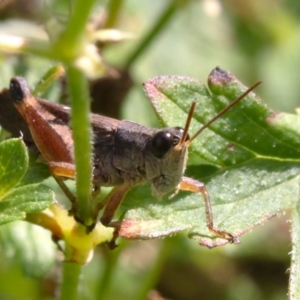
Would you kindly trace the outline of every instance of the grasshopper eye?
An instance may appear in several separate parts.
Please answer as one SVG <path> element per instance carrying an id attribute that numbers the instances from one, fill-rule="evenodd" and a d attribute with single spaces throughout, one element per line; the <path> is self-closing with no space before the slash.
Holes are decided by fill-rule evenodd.
<path id="1" fill-rule="evenodd" d="M 179 131 L 181 134 L 182 136 L 184 132 L 184 129 L 180 127 L 175 127 L 175 129 Z M 190 135 L 187 133 L 185 140 L 186 141 L 188 141 L 190 139 Z"/>
<path id="2" fill-rule="evenodd" d="M 152 153 L 158 158 L 162 158 L 168 153 L 171 148 L 179 142 L 180 138 L 173 135 L 172 133 L 164 131 L 159 131 L 161 132 L 156 133 L 152 139 L 151 143 L 152 147 Z"/>

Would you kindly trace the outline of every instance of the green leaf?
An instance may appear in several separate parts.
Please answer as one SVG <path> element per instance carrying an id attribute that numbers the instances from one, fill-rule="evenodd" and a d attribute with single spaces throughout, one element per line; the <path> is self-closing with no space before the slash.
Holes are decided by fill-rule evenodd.
<path id="1" fill-rule="evenodd" d="M 261 159 L 248 164 L 244 164 L 237 167 L 222 171 L 205 180 L 212 202 L 215 225 L 219 228 L 240 235 L 249 230 L 254 226 L 277 213 L 289 209 L 296 203 L 300 170 L 300 164 L 274 162 L 270 160 Z M 165 197 L 161 202 L 151 196 L 149 184 L 145 186 L 134 188 L 128 195 L 122 206 L 127 210 L 122 226 L 121 235 L 127 238 L 152 238 L 170 235 L 182 230 L 187 230 L 190 236 L 196 239 L 202 244 L 213 246 L 205 237 L 213 237 L 206 228 L 205 213 L 202 195 L 185 192 L 180 192 L 177 196 L 170 200 Z M 197 178 L 195 171 L 192 178 Z M 221 240 L 216 242 L 220 244 Z"/>
<path id="2" fill-rule="evenodd" d="M 252 92 L 237 105 L 216 121 L 197 138 L 190 147 L 200 158 L 198 163 L 187 168 L 186 175 L 205 183 L 211 199 L 215 227 L 228 231 L 238 236 L 250 230 L 255 226 L 278 213 L 294 207 L 298 200 L 300 165 L 300 138 L 295 135 L 287 135 L 284 129 L 273 126 L 269 119 L 275 113 L 263 104 Z M 122 206 L 126 211 L 120 233 L 124 238 L 150 238 L 170 235 L 181 230 L 185 230 L 191 238 L 196 239 L 199 243 L 210 247 L 226 243 L 226 241 L 215 237 L 207 229 L 202 195 L 185 192 L 181 192 L 170 201 L 167 194 L 161 202 L 151 196 L 150 189 L 147 185 L 134 188 L 127 196 Z M 175 76 L 161 76 L 148 81 L 145 85 L 146 92 L 154 108 L 164 125 L 169 126 L 179 126 L 183 127 L 192 101 L 196 101 L 197 105 L 190 130 L 191 135 L 227 105 L 247 89 L 229 73 L 217 68 L 210 75 L 208 80 L 210 91 L 199 81 L 191 78 Z M 216 167 L 210 169 L 203 165 L 203 159 Z M 209 169 L 208 175 L 202 171 Z"/>
<path id="3" fill-rule="evenodd" d="M 27 171 L 22 179 L 19 183 L 19 187 L 20 186 L 28 184 L 39 183 L 46 179 L 51 175 L 50 173 L 49 166 L 43 163 L 37 162 L 33 162 L 32 164 L 31 162 L 27 170 Z"/>
<path id="4" fill-rule="evenodd" d="M 40 162 L 39 159 L 40 153 L 38 153 L 34 151 L 28 151 L 29 161 L 27 170 L 21 181 L 19 182 L 17 186 L 21 186 L 29 184 L 40 183 L 51 176 L 50 170 L 48 165 L 44 162 Z"/>
<path id="5" fill-rule="evenodd" d="M 21 180 L 25 173 L 27 169 L 28 163 L 28 157 L 26 147 L 21 139 L 12 139 L 5 141 L 0 144 L 0 199 L 13 188 Z"/>
<path id="6" fill-rule="evenodd" d="M 47 71 L 39 81 L 34 90 L 32 93 L 35 96 L 40 96 L 45 93 L 57 78 L 61 76 L 64 72 L 64 68 L 60 64 L 53 66 L 49 69 Z"/>
<path id="7" fill-rule="evenodd" d="M 292 223 L 292 234 L 293 250 L 291 253 L 292 257 L 291 258 L 292 263 L 291 265 L 290 274 L 289 299 L 297 299 L 299 298 L 300 290 L 300 258 L 299 260 L 300 254 L 300 250 L 299 246 L 300 242 L 300 208 L 298 204 L 293 214 Z"/>
<path id="8" fill-rule="evenodd" d="M 37 164 L 35 170 L 27 173 L 28 161 L 29 160 L 26 147 L 21 139 L 11 139 L 0 143 L 0 195 L 1 199 L 0 204 L 0 224 L 2 224 L 16 220 L 24 219 L 27 213 L 32 213 L 39 212 L 47 208 L 53 201 L 53 193 L 50 188 L 40 184 L 30 184 L 17 187 L 18 183 L 20 185 L 30 181 L 31 183 L 40 181 L 46 176 L 41 176 L 45 167 Z"/>
<path id="9" fill-rule="evenodd" d="M 300 132 L 300 112 L 299 108 L 297 109 L 296 110 L 296 114 L 284 113 L 276 113 L 271 116 L 268 118 L 268 122 L 273 126 L 284 132 L 286 136 L 287 136 L 292 140 L 299 140 Z"/>
<path id="10" fill-rule="evenodd" d="M 7 257 L 12 257 L 15 263 L 20 264 L 25 274 L 32 277 L 40 277 L 45 276 L 48 274 L 56 259 L 56 246 L 51 239 L 51 232 L 47 231 L 40 227 L 26 222 L 14 222 L 0 227 L 0 247 Z"/>
<path id="11" fill-rule="evenodd" d="M 2 224 L 16 220 L 24 219 L 27 213 L 36 213 L 42 211 L 48 207 L 53 201 L 53 194 L 52 190 L 48 187 L 44 185 L 38 184 L 33 184 L 24 186 L 14 189 L 3 198 L 2 202 L 0 202 L 0 224 Z"/>

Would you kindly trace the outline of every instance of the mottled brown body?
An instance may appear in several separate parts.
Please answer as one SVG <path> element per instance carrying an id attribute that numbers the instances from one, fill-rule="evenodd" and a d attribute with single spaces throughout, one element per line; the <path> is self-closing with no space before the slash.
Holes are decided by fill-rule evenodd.
<path id="1" fill-rule="evenodd" d="M 95 197 L 101 186 L 113 186 L 111 193 L 99 204 L 95 206 L 94 223 L 88 230 L 92 230 L 95 224 L 99 210 L 105 207 L 101 220 L 104 225 L 110 225 L 115 212 L 125 195 L 133 186 L 147 182 L 151 184 L 152 192 L 155 197 L 160 198 L 169 192 L 176 190 L 185 190 L 193 192 L 200 192 L 203 196 L 206 210 L 207 226 L 213 233 L 234 243 L 239 243 L 238 239 L 230 233 L 214 228 L 211 207 L 208 193 L 203 183 L 183 176 L 185 170 L 189 144 L 199 133 L 222 114 L 226 112 L 234 103 L 219 114 L 202 128 L 189 140 L 187 132 L 195 104 L 193 105 L 185 129 L 179 127 L 159 129 L 150 128 L 128 121 L 121 121 L 91 113 L 93 133 L 93 181 Z M 11 80 L 10 87 L 10 95 L 17 109 L 27 123 L 34 142 L 41 153 L 48 162 L 52 174 L 71 201 L 73 206 L 71 211 L 79 222 L 85 223 L 78 219 L 76 208 L 76 198 L 72 195 L 63 182 L 63 178 L 75 178 L 76 174 L 74 162 L 74 148 L 72 136 L 72 131 L 69 126 L 70 108 L 38 99 L 32 96 L 26 82 L 23 78 L 17 77 Z M 253 86 L 234 102 L 237 102 L 254 88 Z"/>

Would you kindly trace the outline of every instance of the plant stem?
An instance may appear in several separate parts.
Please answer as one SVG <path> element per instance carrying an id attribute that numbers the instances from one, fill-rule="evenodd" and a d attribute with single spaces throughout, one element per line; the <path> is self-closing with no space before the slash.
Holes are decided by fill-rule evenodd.
<path id="1" fill-rule="evenodd" d="M 185 4 L 189 2 L 190 1 L 175 1 L 171 0 L 169 5 L 162 13 L 154 25 L 144 37 L 141 41 L 137 47 L 125 62 L 125 68 L 128 69 L 141 55 L 144 51 L 146 49 L 147 49 L 154 39 L 165 27 L 175 14 L 177 12 L 178 8 Z"/>
<path id="2" fill-rule="evenodd" d="M 90 103 L 89 90 L 87 80 L 83 73 L 75 67 L 69 65 L 66 69 L 69 90 L 72 106 L 71 123 L 73 131 L 74 149 L 75 154 L 76 174 L 77 198 L 78 217 L 83 221 L 85 225 L 91 225 L 92 210 L 93 206 L 91 202 L 91 192 L 92 188 L 91 184 L 92 172 L 92 146 L 91 141 L 92 137 L 91 126 L 91 122 L 89 117 Z"/>
<path id="3" fill-rule="evenodd" d="M 148 299 L 148 294 L 150 290 L 154 287 L 156 283 L 159 279 L 163 264 L 167 256 L 167 255 L 170 251 L 170 243 L 167 239 L 162 242 L 161 248 L 158 252 L 158 256 L 154 264 L 151 269 L 147 272 L 147 276 L 139 283 L 139 290 L 137 294 L 134 298 L 134 299 L 139 300 Z"/>
<path id="4" fill-rule="evenodd" d="M 62 65 L 59 64 L 52 67 L 48 70 L 47 71 L 39 81 L 38 83 L 32 92 L 32 94 L 36 96 L 40 96 L 48 90 L 48 89 L 58 77 L 62 76 L 62 73 L 63 75 L 65 71 Z"/>
<path id="5" fill-rule="evenodd" d="M 74 300 L 79 299 L 79 291 L 80 277 L 82 269 L 82 266 L 79 264 L 68 262 L 64 262 L 63 265 L 63 271 L 62 276 L 63 276 L 61 285 L 60 296 L 60 300 Z"/>
<path id="6" fill-rule="evenodd" d="M 292 226 L 292 238 L 293 248 L 291 254 L 292 254 L 291 261 L 292 261 L 291 266 L 290 274 L 289 287 L 289 299 L 294 300 L 299 299 L 300 293 L 300 246 L 299 248 L 300 242 L 300 206 L 298 205 L 297 205 L 294 212 L 293 211 Z"/>
<path id="7" fill-rule="evenodd" d="M 108 17 L 106 23 L 104 27 L 107 28 L 111 28 L 115 27 L 116 23 L 118 19 L 119 13 L 122 7 L 122 5 L 124 1 L 122 0 L 112 0 L 110 1 L 109 1 L 107 10 L 108 14 Z"/>
<path id="8" fill-rule="evenodd" d="M 68 62 L 69 62 L 76 58 L 81 51 L 82 46 L 85 45 L 86 32 L 86 28 L 91 11 L 96 0 L 76 0 L 73 5 L 73 12 L 70 18 L 67 26 L 54 46 L 53 51 L 60 54 L 62 60 Z"/>
<path id="9" fill-rule="evenodd" d="M 109 251 L 106 256 L 103 262 L 105 265 L 100 277 L 98 278 L 100 278 L 97 285 L 96 298 L 98 300 L 105 300 L 109 298 L 110 292 L 110 288 L 113 281 L 113 279 L 114 271 L 117 265 L 120 253 L 121 253 L 127 243 L 126 244 L 124 240 L 119 246 L 118 248 L 113 251 Z"/>

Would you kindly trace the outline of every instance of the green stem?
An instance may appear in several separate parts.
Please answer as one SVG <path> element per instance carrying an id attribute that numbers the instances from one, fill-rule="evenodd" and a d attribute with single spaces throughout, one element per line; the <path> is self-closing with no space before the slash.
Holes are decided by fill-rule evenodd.
<path id="1" fill-rule="evenodd" d="M 67 26 L 54 46 L 53 51 L 60 54 L 62 60 L 69 62 L 78 56 L 78 54 L 82 52 L 81 49 L 84 44 L 85 46 L 86 31 L 86 27 L 90 13 L 96 0 L 78 0 L 74 2 L 73 12 L 70 18 Z"/>
<path id="2" fill-rule="evenodd" d="M 136 297 L 133 298 L 137 300 L 142 300 L 147 299 L 147 296 L 149 292 L 155 285 L 159 279 L 160 277 L 161 271 L 167 256 L 170 251 L 170 247 L 171 243 L 167 240 L 163 240 L 165 241 L 162 241 L 162 248 L 158 251 L 158 256 L 154 264 L 150 270 L 148 270 L 147 275 L 139 284 L 139 290 L 136 296 Z"/>
<path id="3" fill-rule="evenodd" d="M 92 138 L 91 126 L 91 122 L 89 117 L 90 105 L 89 89 L 86 77 L 82 72 L 75 67 L 69 65 L 66 69 L 69 90 L 72 106 L 71 123 L 73 131 L 74 148 L 75 156 L 76 172 L 77 202 L 78 216 L 83 222 L 87 226 L 92 223 L 92 213 L 91 192 L 92 188 L 91 184 L 92 172 L 92 146 L 91 142 Z"/>
<path id="4" fill-rule="evenodd" d="M 68 262 L 64 262 L 63 265 L 62 280 L 60 294 L 60 300 L 75 300 L 79 299 L 79 289 L 80 277 L 82 268 L 83 267 L 79 264 Z"/>
<path id="5" fill-rule="evenodd" d="M 292 216 L 293 216 L 292 221 L 292 240 L 293 248 L 291 254 L 292 254 L 291 261 L 292 261 L 291 266 L 290 274 L 289 287 L 289 299 L 293 300 L 300 299 L 300 244 L 300 205 L 298 204 L 295 209 Z"/>
<path id="6" fill-rule="evenodd" d="M 125 241 L 122 241 L 118 248 L 113 251 L 107 250 L 108 251 L 109 251 L 103 261 L 105 265 L 97 285 L 96 298 L 94 299 L 101 300 L 105 300 L 109 298 L 111 285 L 113 281 L 114 272 L 116 268 L 118 262 L 119 256 L 122 251 L 127 244 Z"/>
<path id="7" fill-rule="evenodd" d="M 65 71 L 62 65 L 59 64 L 52 67 L 48 70 L 47 71 L 39 81 L 32 92 L 32 94 L 36 96 L 40 96 L 48 90 L 49 88 L 57 78 L 59 78 Z"/>
<path id="8" fill-rule="evenodd" d="M 122 7 L 122 5 L 124 1 L 122 0 L 111 0 L 108 5 L 107 12 L 108 15 L 106 23 L 104 27 L 107 28 L 114 28 L 118 19 L 119 14 Z"/>
<path id="9" fill-rule="evenodd" d="M 73 61 L 82 53 L 82 49 L 86 44 L 86 40 L 88 37 L 86 30 L 90 13 L 96 0 L 77 0 L 72 3 L 73 8 L 73 12 L 66 27 L 54 45 L 51 46 L 49 43 L 40 40 L 28 39 L 17 37 L 3 35 L 0 35 L 0 47 L 2 51 L 10 52 L 12 53 L 21 51 L 25 53 L 35 54 L 40 56 L 54 59 L 69 63 Z"/>
<path id="10" fill-rule="evenodd" d="M 128 69 L 141 55 L 149 46 L 160 32 L 162 32 L 162 31 L 175 14 L 180 6 L 190 1 L 177 1 L 171 0 L 169 5 L 162 13 L 154 25 L 144 37 L 139 44 L 135 50 L 129 57 L 126 61 L 125 64 L 125 68 Z"/>

